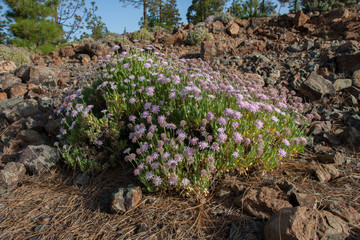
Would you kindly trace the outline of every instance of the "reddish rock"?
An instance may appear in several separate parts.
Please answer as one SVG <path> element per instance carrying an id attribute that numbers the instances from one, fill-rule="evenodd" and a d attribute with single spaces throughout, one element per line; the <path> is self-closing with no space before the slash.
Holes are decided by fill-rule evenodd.
<path id="1" fill-rule="evenodd" d="M 55 66 L 59 66 L 63 64 L 63 63 L 62 59 L 58 58 L 56 58 L 52 61 L 52 65 Z"/>
<path id="2" fill-rule="evenodd" d="M 352 81 L 353 85 L 356 87 L 360 88 L 360 70 L 357 70 L 353 72 Z"/>
<path id="3" fill-rule="evenodd" d="M 240 30 L 240 28 L 238 24 L 234 22 L 228 26 L 226 30 L 229 35 L 233 37 L 239 36 L 238 35 L 238 34 Z"/>
<path id="4" fill-rule="evenodd" d="M 59 52 L 57 51 L 54 51 L 50 52 L 49 56 L 53 58 L 58 58 L 59 56 Z"/>
<path id="5" fill-rule="evenodd" d="M 290 201 L 293 205 L 294 206 L 305 206 L 312 209 L 316 209 L 317 203 L 318 202 L 315 196 L 313 195 L 302 193 L 292 192 L 290 195 Z"/>
<path id="6" fill-rule="evenodd" d="M 16 68 L 17 68 L 15 63 L 11 61 L 0 61 L 0 73 L 6 73 L 11 72 L 16 70 Z"/>
<path id="7" fill-rule="evenodd" d="M 304 13 L 302 12 L 304 11 L 302 11 L 298 12 L 295 16 L 294 21 L 294 25 L 298 27 L 298 26 L 302 26 L 311 18 Z"/>
<path id="8" fill-rule="evenodd" d="M 7 94 L 4 92 L 0 92 L 0 101 L 8 99 L 7 98 Z"/>
<path id="9" fill-rule="evenodd" d="M 213 57 L 217 56 L 221 56 L 227 53 L 236 48 L 236 47 L 239 43 L 239 39 L 231 39 L 233 40 L 217 41 L 206 41 L 202 42 L 201 46 L 201 50 L 200 54 L 202 59 L 207 60 L 212 58 Z"/>
<path id="10" fill-rule="evenodd" d="M 95 55 L 99 57 L 102 57 L 110 53 L 112 50 L 109 46 L 103 43 L 99 42 L 93 42 L 91 43 L 86 43 L 84 47 L 84 51 L 91 56 Z"/>
<path id="11" fill-rule="evenodd" d="M 74 49 L 71 47 L 66 47 L 60 50 L 60 56 L 64 58 L 67 58 L 72 56 L 75 55 Z"/>
<path id="12" fill-rule="evenodd" d="M 288 200 L 288 196 L 282 192 L 278 190 L 271 188 L 267 187 L 263 187 L 259 189 L 250 189 L 243 198 L 239 197 L 235 199 L 235 204 L 244 209 L 248 213 L 256 217 L 260 217 L 264 219 L 268 219 L 273 213 L 283 208 L 293 207 Z"/>
<path id="13" fill-rule="evenodd" d="M 247 29 L 249 26 L 250 25 L 249 20 L 245 19 L 235 19 L 235 22 L 242 28 Z"/>
<path id="14" fill-rule="evenodd" d="M 15 84 L 8 88 L 6 91 L 8 95 L 8 98 L 21 97 L 28 91 L 27 88 L 27 84 L 19 83 L 20 84 Z"/>
<path id="15" fill-rule="evenodd" d="M 326 15 L 328 23 L 334 23 L 340 21 L 349 17 L 350 15 L 350 11 L 345 8 L 339 8 L 330 12 Z"/>
<path id="16" fill-rule="evenodd" d="M 79 54 L 75 57 L 82 63 L 89 63 L 91 61 L 91 57 L 87 54 Z"/>
<path id="17" fill-rule="evenodd" d="M 26 170 L 23 164 L 15 162 L 10 162 L 5 165 L 4 169 L 0 171 L 0 188 L 2 188 L 7 189 L 15 187 L 22 179 L 25 176 Z"/>
<path id="18" fill-rule="evenodd" d="M 216 22 L 212 23 L 212 33 L 218 33 L 223 32 L 225 28 L 224 24 L 220 21 L 214 21 Z"/>
<path id="19" fill-rule="evenodd" d="M 25 130 L 21 130 L 16 137 L 16 139 L 22 140 L 23 142 L 30 143 L 35 143 L 39 142 L 43 140 L 42 136 L 36 131 L 34 130 L 27 129 Z"/>
<path id="20" fill-rule="evenodd" d="M 345 239 L 349 234 L 346 222 L 329 212 L 325 211 L 320 211 L 318 210 L 300 206 L 295 208 L 284 208 L 274 214 L 266 224 L 264 228 L 264 236 L 265 240 L 307 240 L 311 239 L 316 240 L 326 239 L 339 240 Z"/>
<path id="21" fill-rule="evenodd" d="M 181 30 L 174 34 L 170 34 L 163 37 L 164 38 L 159 39 L 159 42 L 163 44 L 163 45 L 167 47 L 168 46 L 173 45 L 180 44 L 185 40 L 187 35 L 186 32 L 185 32 Z"/>

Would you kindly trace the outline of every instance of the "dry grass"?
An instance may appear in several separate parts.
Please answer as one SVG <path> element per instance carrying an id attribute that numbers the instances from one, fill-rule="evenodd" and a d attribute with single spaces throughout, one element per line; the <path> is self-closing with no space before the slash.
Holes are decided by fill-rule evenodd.
<path id="1" fill-rule="evenodd" d="M 246 189 L 264 186 L 276 187 L 276 183 L 282 180 L 290 181 L 301 192 L 315 195 L 320 203 L 320 207 L 325 207 L 332 202 L 339 201 L 350 205 L 360 211 L 360 183 L 358 178 L 354 177 L 360 175 L 359 165 L 345 165 L 341 168 L 342 176 L 325 184 L 321 184 L 314 178 L 312 170 L 312 163 L 298 159 L 285 161 L 275 169 L 267 173 L 256 171 L 240 174 L 231 173 L 222 177 L 205 201 L 201 203 L 187 199 L 175 194 L 155 193 L 145 193 L 143 199 L 137 207 L 123 214 L 115 214 L 110 212 L 111 197 L 118 187 L 130 183 L 139 184 L 130 172 L 120 168 L 105 172 L 93 177 L 88 185 L 82 187 L 71 184 L 76 173 L 70 173 L 63 166 L 39 177 L 27 176 L 20 187 L 0 197 L 0 239 L 151 239 L 262 239 L 262 230 L 264 222 L 255 220 L 247 216 L 242 209 L 234 204 L 235 195 L 224 198 L 215 197 L 219 189 L 228 188 L 237 185 L 241 185 Z M 360 233 L 358 226 L 353 226 L 353 237 L 348 239 L 356 239 L 355 234 Z M 311 155 L 307 155 L 307 159 L 311 159 Z"/>

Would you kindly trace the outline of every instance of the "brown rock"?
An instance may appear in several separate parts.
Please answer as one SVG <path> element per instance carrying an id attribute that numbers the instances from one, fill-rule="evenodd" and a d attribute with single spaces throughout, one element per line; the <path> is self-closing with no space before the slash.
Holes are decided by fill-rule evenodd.
<path id="1" fill-rule="evenodd" d="M 83 63 L 87 63 L 91 61 L 91 57 L 87 54 L 77 54 L 76 58 L 79 59 L 80 62 Z"/>
<path id="2" fill-rule="evenodd" d="M 225 53 L 229 52 L 234 49 L 235 49 L 239 42 L 239 40 L 235 39 L 230 39 L 232 40 L 216 41 L 206 41 L 202 42 L 200 55 L 202 59 L 207 60 L 212 58 L 212 57 L 224 55 Z"/>
<path id="3" fill-rule="evenodd" d="M 298 27 L 298 26 L 302 26 L 311 18 L 304 13 L 302 12 L 304 11 L 302 11 L 298 12 L 295 16 L 294 21 L 294 25 Z"/>
<path id="4" fill-rule="evenodd" d="M 212 23 L 212 33 L 218 33 L 223 32 L 225 28 L 224 24 L 220 21 L 214 21 L 216 22 Z"/>
<path id="5" fill-rule="evenodd" d="M 249 20 L 245 19 L 235 19 L 235 22 L 242 28 L 243 28 L 247 29 L 249 26 L 250 25 Z"/>
<path id="6" fill-rule="evenodd" d="M 57 51 L 54 51 L 50 52 L 49 56 L 53 58 L 58 58 L 59 56 L 59 52 Z"/>
<path id="7" fill-rule="evenodd" d="M 0 101 L 8 99 L 7 98 L 7 94 L 4 92 L 0 92 Z"/>
<path id="8" fill-rule="evenodd" d="M 15 84 L 18 84 L 22 82 L 20 78 L 13 75 L 14 74 L 8 73 L 2 73 L 4 74 L 0 74 L 0 90 L 4 90 Z"/>
<path id="9" fill-rule="evenodd" d="M 47 82 L 52 80 L 56 77 L 55 73 L 52 68 L 40 66 L 31 66 L 29 71 L 29 83 L 38 84 L 42 84 L 40 83 Z"/>
<path id="10" fill-rule="evenodd" d="M 267 240 L 309 240 L 309 239 L 316 240 L 324 239 L 341 240 L 346 238 L 349 234 L 346 223 L 345 221 L 329 212 L 325 211 L 321 211 L 305 207 L 300 206 L 295 208 L 284 208 L 274 214 L 266 224 L 264 228 L 264 238 Z"/>
<path id="11" fill-rule="evenodd" d="M 350 13 L 346 8 L 339 8 L 337 9 L 332 11 L 328 13 L 326 17 L 327 17 L 327 21 L 331 23 L 337 22 L 343 20 L 341 19 L 345 19 L 349 17 Z"/>
<path id="12" fill-rule="evenodd" d="M 327 182 L 332 179 L 340 176 L 340 174 L 338 170 L 336 169 L 334 165 L 328 164 L 319 164 L 315 170 L 315 174 L 317 178 L 320 182 Z"/>
<path id="13" fill-rule="evenodd" d="M 63 64 L 63 63 L 62 59 L 58 58 L 56 58 L 52 61 L 52 65 L 55 66 L 59 66 Z"/>
<path id="14" fill-rule="evenodd" d="M 18 182 L 20 182 L 25 175 L 26 171 L 26 170 L 23 164 L 14 162 L 10 162 L 5 165 L 4 169 L 0 171 L 0 188 L 3 188 L 7 189 L 12 188 L 16 186 Z"/>
<path id="15" fill-rule="evenodd" d="M 240 28 L 238 24 L 234 22 L 229 26 L 228 26 L 226 30 L 227 32 L 230 36 L 235 37 L 237 36 L 240 30 Z"/>
<path id="16" fill-rule="evenodd" d="M 344 89 L 348 88 L 352 86 L 352 80 L 350 79 L 337 79 L 333 84 L 334 87 L 336 91 L 340 91 Z"/>
<path id="17" fill-rule="evenodd" d="M 313 195 L 302 193 L 292 192 L 290 195 L 290 200 L 294 207 L 295 206 L 305 206 L 312 209 L 316 209 L 317 202 L 318 202 L 315 196 Z"/>
<path id="18" fill-rule="evenodd" d="M 331 203 L 326 209 L 328 211 L 341 218 L 345 221 L 351 224 L 355 224 L 355 225 L 360 223 L 360 215 L 354 208 L 350 206 L 346 206 L 345 204 L 338 202 L 333 202 L 335 203 Z"/>
<path id="19" fill-rule="evenodd" d="M 273 213 L 283 208 L 293 207 L 288 201 L 288 197 L 282 192 L 272 188 L 267 187 L 263 187 L 259 189 L 250 189 L 243 198 L 239 197 L 235 199 L 235 204 L 240 207 L 241 207 L 247 212 L 253 216 L 258 217 L 265 219 L 269 218 Z"/>
<path id="20" fill-rule="evenodd" d="M 11 72 L 16 70 L 16 68 L 17 68 L 15 63 L 11 61 L 0 61 L 0 73 L 6 73 Z"/>
<path id="21" fill-rule="evenodd" d="M 328 94 L 333 95 L 335 94 L 335 90 L 331 82 L 328 80 L 319 75 L 314 71 L 310 75 L 306 81 L 300 85 L 300 90 L 299 88 L 300 93 L 313 100 L 317 100 L 321 99 L 323 95 Z"/>
<path id="22" fill-rule="evenodd" d="M 36 131 L 34 130 L 27 129 L 25 130 L 21 130 L 17 136 L 16 135 L 16 139 L 22 140 L 23 141 L 27 143 L 35 143 L 39 142 L 43 140 L 42 136 Z"/>
<path id="23" fill-rule="evenodd" d="M 75 55 L 74 49 L 71 47 L 66 47 L 60 50 L 60 56 L 66 58 L 70 57 L 74 55 Z"/>
<path id="24" fill-rule="evenodd" d="M 140 201 L 142 197 L 142 192 L 140 187 L 138 186 L 136 187 L 132 185 L 129 185 L 129 186 L 125 188 L 121 187 L 113 196 L 112 204 L 111 205 L 111 209 L 113 212 L 122 213 L 127 211 L 135 207 Z"/>
<path id="25" fill-rule="evenodd" d="M 27 88 L 27 84 L 19 83 L 20 84 L 15 84 L 10 87 L 6 90 L 7 93 L 9 98 L 20 97 L 21 97 L 28 91 Z"/>
<path id="26" fill-rule="evenodd" d="M 360 70 L 357 70 L 353 72 L 352 81 L 353 81 L 353 85 L 358 88 L 360 88 Z"/>

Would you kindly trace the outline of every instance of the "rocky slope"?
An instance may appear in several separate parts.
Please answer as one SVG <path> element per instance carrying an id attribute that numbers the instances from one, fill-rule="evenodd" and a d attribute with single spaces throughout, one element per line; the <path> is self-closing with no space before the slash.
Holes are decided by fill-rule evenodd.
<path id="1" fill-rule="evenodd" d="M 280 233 L 282 239 L 345 239 L 358 239 L 360 216 L 360 200 L 358 196 L 360 189 L 360 166 L 358 150 L 360 145 L 360 116 L 359 112 L 360 86 L 360 6 L 349 9 L 339 9 L 329 13 L 289 14 L 271 18 L 262 18 L 243 20 L 235 20 L 225 24 L 219 21 L 202 23 L 195 26 L 191 24 L 178 28 L 171 34 L 164 32 L 156 32 L 153 45 L 165 53 L 180 55 L 184 57 L 201 58 L 220 70 L 227 68 L 236 73 L 257 73 L 265 85 L 284 85 L 304 98 L 311 106 L 309 114 L 321 117 L 313 131 L 314 141 L 310 144 L 305 155 L 298 159 L 303 169 L 295 171 L 293 164 L 279 175 L 268 173 L 260 183 L 251 185 L 246 183 L 218 189 L 215 194 L 217 199 L 232 196 L 234 204 L 245 211 L 248 216 L 261 221 L 266 220 L 263 238 L 268 239 L 279 239 Z M 0 154 L 0 194 L 6 194 L 16 188 L 26 175 L 39 175 L 56 166 L 60 159 L 57 149 L 53 146 L 58 130 L 59 119 L 54 118 L 53 111 L 61 102 L 62 95 L 66 90 L 82 81 L 81 75 L 90 71 L 98 59 L 110 53 L 115 42 L 105 39 L 97 42 L 77 43 L 46 56 L 32 56 L 30 64 L 19 66 L 10 61 L 0 61 Z M 187 46 L 184 41 L 189 32 L 198 28 L 206 28 L 211 34 L 211 39 L 198 46 Z M 297 174 L 307 175 L 307 185 L 291 178 Z M 240 229 L 232 228 L 230 235 L 234 235 Z M 120 51 L 125 51 L 127 46 L 120 43 Z M 306 190 L 304 186 L 312 186 L 313 191 Z M 340 195 L 330 195 L 331 189 Z M 349 182 L 341 184 L 344 178 L 348 178 Z M 341 191 L 349 196 L 340 196 Z M 0 204 L 0 210 L 5 206 Z"/>

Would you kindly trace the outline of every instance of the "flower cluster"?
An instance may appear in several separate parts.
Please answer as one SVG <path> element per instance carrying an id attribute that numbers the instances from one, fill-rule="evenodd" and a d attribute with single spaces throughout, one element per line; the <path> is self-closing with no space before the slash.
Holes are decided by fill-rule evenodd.
<path id="1" fill-rule="evenodd" d="M 96 66 L 95 73 L 86 76 L 94 84 L 84 92 L 78 90 L 69 94 L 64 103 L 55 112 L 64 116 L 59 136 L 64 145 L 84 146 L 88 143 L 87 149 L 104 150 L 111 160 L 122 158 L 134 166 L 134 173 L 150 191 L 173 189 L 193 191 L 205 193 L 216 176 L 229 169 L 244 169 L 254 164 L 267 169 L 274 167 L 279 160 L 301 152 L 306 144 L 305 129 L 310 120 L 303 116 L 304 106 L 299 98 L 285 88 L 262 87 L 255 75 L 239 75 L 214 71 L 205 61 L 191 59 L 180 59 L 175 56 L 166 57 L 149 46 L 145 50 L 136 48 L 130 53 L 125 52 L 106 57 Z M 65 158 L 81 157 L 76 162 L 86 159 L 92 159 L 94 167 L 102 164 L 91 156 L 92 151 L 74 150 L 67 150 Z"/>

